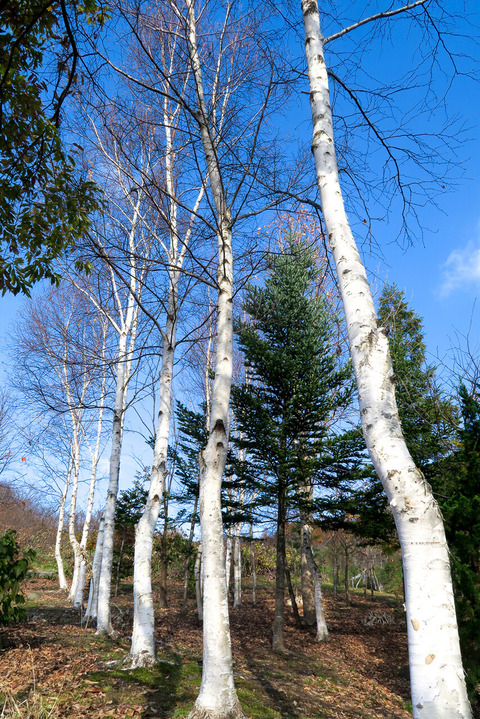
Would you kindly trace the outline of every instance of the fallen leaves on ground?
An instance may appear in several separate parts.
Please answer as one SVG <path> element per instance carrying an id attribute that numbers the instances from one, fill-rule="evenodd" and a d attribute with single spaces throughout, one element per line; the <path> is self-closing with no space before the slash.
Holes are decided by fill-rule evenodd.
<path id="1" fill-rule="evenodd" d="M 69 608 L 65 594 L 55 591 L 52 580 L 36 580 L 26 589 L 35 591 L 35 604 L 26 623 L 2 628 L 0 636 L 0 692 L 4 698 L 3 716 L 21 716 L 8 707 L 8 698 L 18 703 L 41 697 L 45 711 L 41 716 L 101 719 L 112 717 L 135 717 L 163 719 L 186 716 L 198 691 L 201 672 L 202 628 L 196 616 L 193 602 L 187 614 L 178 611 L 182 588 L 173 585 L 170 594 L 171 608 L 157 614 L 157 638 L 161 663 L 154 670 L 125 671 L 119 662 L 128 652 L 131 629 L 131 589 L 126 584 L 114 602 L 113 615 L 120 638 L 115 642 L 103 637 L 96 637 L 94 628 L 81 628 L 79 612 Z M 242 607 L 230 611 L 236 684 L 243 704 L 252 717 L 279 719 L 406 719 L 412 715 L 408 710 L 409 684 L 406 674 L 407 658 L 405 618 L 392 599 L 380 598 L 374 602 L 355 594 L 352 607 L 326 593 L 326 613 L 331 639 L 328 643 L 317 643 L 313 633 L 295 628 L 292 617 L 288 616 L 285 631 L 286 652 L 280 655 L 272 654 L 273 597 L 269 585 L 264 585 L 255 608 L 245 599 Z M 361 621 L 371 611 L 386 612 L 393 616 L 393 624 L 366 626 Z"/>

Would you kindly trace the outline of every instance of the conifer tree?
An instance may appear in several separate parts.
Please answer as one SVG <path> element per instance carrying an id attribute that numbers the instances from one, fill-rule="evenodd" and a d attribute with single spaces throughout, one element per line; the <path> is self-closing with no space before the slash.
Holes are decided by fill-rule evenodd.
<path id="1" fill-rule="evenodd" d="M 472 697 L 480 679 L 480 481 L 480 403 L 477 397 L 462 384 L 459 390 L 461 404 L 462 426 L 459 430 L 459 441 L 456 451 L 443 463 L 447 478 L 446 484 L 443 477 L 439 501 L 444 518 L 447 539 L 451 554 L 452 573 L 463 663 L 466 673 L 467 688 Z"/>
<path id="2" fill-rule="evenodd" d="M 454 428 L 456 423 L 455 410 L 452 402 L 442 396 L 436 385 L 434 366 L 427 364 L 422 318 L 408 306 L 404 293 L 395 284 L 384 286 L 379 303 L 379 322 L 388 336 L 395 379 L 395 394 L 403 433 L 412 459 L 429 481 L 438 470 L 438 462 L 451 451 Z"/>
<path id="3" fill-rule="evenodd" d="M 302 488 L 310 485 L 319 468 L 334 413 L 350 401 L 352 393 L 351 367 L 340 365 L 333 339 L 336 320 L 324 297 L 316 295 L 318 273 L 312 249 L 302 239 L 292 234 L 287 238 L 284 252 L 270 257 L 269 274 L 264 287 L 249 285 L 243 308 L 249 318 L 237 324 L 238 342 L 244 354 L 249 382 L 233 389 L 233 407 L 238 428 L 237 445 L 247 451 L 248 461 L 255 466 L 257 478 L 264 477 L 258 487 L 260 504 L 270 506 L 276 503 L 277 517 L 277 555 L 273 649 L 283 651 L 284 596 L 285 586 L 285 532 L 288 508 L 293 502 L 298 506 Z"/>
<path id="4" fill-rule="evenodd" d="M 404 292 L 395 285 L 385 285 L 380 297 L 378 314 L 379 322 L 388 338 L 394 373 L 396 401 L 403 432 L 408 449 L 415 463 L 435 489 L 445 482 L 442 460 L 452 451 L 456 421 L 456 412 L 453 403 L 444 397 L 437 387 L 434 366 L 427 363 L 422 319 L 407 303 Z M 336 480 L 332 479 L 332 484 L 336 490 L 335 496 L 322 497 L 316 504 L 320 523 L 326 528 L 352 531 L 366 542 L 372 543 L 381 542 L 392 545 L 397 541 L 393 520 L 383 488 L 371 465 L 366 464 L 356 477 L 361 483 L 345 482 L 341 472 L 337 471 Z M 356 451 L 361 453 L 365 448 L 364 443 L 357 440 Z M 354 442 L 355 431 L 350 440 Z"/>

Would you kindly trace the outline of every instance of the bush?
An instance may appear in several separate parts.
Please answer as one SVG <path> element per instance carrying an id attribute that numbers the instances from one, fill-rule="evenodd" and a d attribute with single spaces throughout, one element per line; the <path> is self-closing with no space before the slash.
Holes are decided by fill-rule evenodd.
<path id="1" fill-rule="evenodd" d="M 0 625 L 5 625 L 12 621 L 17 621 L 25 617 L 25 609 L 21 606 L 25 600 L 20 588 L 20 583 L 26 576 L 30 563 L 36 555 L 32 549 L 27 550 L 20 555 L 20 548 L 16 540 L 16 530 L 9 530 L 0 535 Z"/>

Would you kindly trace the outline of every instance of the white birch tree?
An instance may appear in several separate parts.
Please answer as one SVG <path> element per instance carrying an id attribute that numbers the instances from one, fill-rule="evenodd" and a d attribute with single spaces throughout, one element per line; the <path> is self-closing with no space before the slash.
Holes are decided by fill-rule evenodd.
<path id="1" fill-rule="evenodd" d="M 92 304 L 108 321 L 118 336 L 118 344 L 114 363 L 115 379 L 115 396 L 113 410 L 112 434 L 107 495 L 104 513 L 102 556 L 98 581 L 97 606 L 91 610 L 91 614 L 97 618 L 97 633 L 114 635 L 111 619 L 111 591 L 115 511 L 118 488 L 122 445 L 128 386 L 132 376 L 134 355 L 140 308 L 134 297 L 141 286 L 137 275 L 144 273 L 144 268 L 138 268 L 136 263 L 138 239 L 137 235 L 141 194 L 132 200 L 130 211 L 125 210 L 125 227 L 127 254 L 127 261 L 130 267 L 129 284 L 126 291 L 119 284 L 112 268 L 107 265 L 107 272 L 113 296 L 113 307 L 103 302 L 88 288 L 82 288 Z M 107 256 L 107 249 L 102 245 L 102 255 Z"/>
<path id="2" fill-rule="evenodd" d="M 168 229 L 168 246 L 160 238 L 156 239 L 165 252 L 168 278 L 167 305 L 165 323 L 162 333 L 162 357 L 159 393 L 159 409 L 149 490 L 146 506 L 136 528 L 134 566 L 134 620 L 131 649 L 128 660 L 132 667 L 147 666 L 155 661 L 154 612 L 151 578 L 151 558 L 154 532 L 164 492 L 167 473 L 167 457 L 171 419 L 172 385 L 177 332 L 179 319 L 179 281 L 198 210 L 204 194 L 204 186 L 200 187 L 192 210 L 183 231 L 179 216 L 181 208 L 177 199 L 179 193 L 175 180 L 177 173 L 175 138 L 176 123 L 178 123 L 179 107 L 176 102 L 173 108 L 168 96 L 168 83 L 166 83 L 163 104 L 163 125 L 165 132 L 165 176 L 167 207 L 166 215 L 163 219 Z M 167 64 L 164 68 L 166 77 L 171 77 L 174 70 L 175 52 L 164 52 L 163 57 Z"/>
<path id="3" fill-rule="evenodd" d="M 256 15 L 251 15 L 252 27 L 247 28 L 239 3 L 228 2 L 224 5 L 210 3 L 198 8 L 202 20 L 197 20 L 193 0 L 170 1 L 165 3 L 152 3 L 141 8 L 125 5 L 123 18 L 138 41 L 137 53 L 143 53 L 150 64 L 150 69 L 137 77 L 105 58 L 121 75 L 151 94 L 176 100 L 182 109 L 182 126 L 186 137 L 191 138 L 191 174 L 195 173 L 205 190 L 205 199 L 198 213 L 208 233 L 217 240 L 217 277 L 202 276 L 217 291 L 215 367 L 211 404 L 210 436 L 200 462 L 200 496 L 202 543 L 204 635 L 204 658 L 201 690 L 191 717 L 236 717 L 242 714 L 234 688 L 226 590 L 222 521 L 220 507 L 220 491 L 229 437 L 229 402 L 232 371 L 232 335 L 233 267 L 232 231 L 235 224 L 259 213 L 270 201 L 258 183 L 259 174 L 271 172 L 269 162 L 258 162 L 260 156 L 267 156 L 267 141 L 263 128 L 276 70 L 270 51 L 266 52 L 262 42 L 254 43 Z M 142 34 L 143 12 L 151 29 L 159 24 L 156 16 L 168 17 L 172 32 L 182 39 L 177 57 L 175 78 L 170 79 L 160 70 L 168 89 L 158 82 L 160 65 Z M 190 77 L 185 93 L 180 93 L 182 78 Z M 207 13 L 215 28 L 213 34 L 206 21 Z M 238 131 L 238 121 L 243 110 L 242 131 Z"/>
<path id="4" fill-rule="evenodd" d="M 81 608 L 83 605 L 84 593 L 87 569 L 87 562 L 86 549 L 89 536 L 97 481 L 97 470 L 101 452 L 101 445 L 103 426 L 103 419 L 105 406 L 107 387 L 107 363 L 104 361 L 101 374 L 100 389 L 97 410 L 97 419 L 96 423 L 97 427 L 95 441 L 93 446 L 87 441 L 91 457 L 91 466 L 87 507 L 83 526 L 81 539 L 79 544 L 80 550 L 80 563 L 78 573 L 77 585 L 75 590 L 74 601 L 74 608 Z M 100 318 L 102 328 L 103 340 L 101 350 L 101 356 L 105 358 L 106 341 L 108 334 L 108 328 L 105 318 Z"/>
<path id="5" fill-rule="evenodd" d="M 61 588 L 66 589 L 67 585 L 60 551 L 67 497 L 70 491 L 68 531 L 74 557 L 74 569 L 69 598 L 73 600 L 78 584 L 78 575 L 87 540 L 96 483 L 95 472 L 91 473 L 88 502 L 81 544 L 76 538 L 77 498 L 83 469 L 85 465 L 84 448 L 89 443 L 92 424 L 96 418 L 93 408 L 97 409 L 99 391 L 101 404 L 106 391 L 105 354 L 106 333 L 101 323 L 96 324 L 83 295 L 66 283 L 59 289 L 50 291 L 36 303 L 32 303 L 24 313 L 18 332 L 20 348 L 18 354 L 21 368 L 20 383 L 25 395 L 33 401 L 35 432 L 31 439 L 37 455 L 45 460 L 44 452 L 52 449 L 54 442 L 56 459 L 47 463 L 44 469 L 50 483 L 63 472 L 63 476 L 59 481 L 59 510 L 55 551 Z M 97 431 L 97 462 L 100 451 L 101 425 Z M 62 454 L 67 466 L 62 467 Z"/>
<path id="6" fill-rule="evenodd" d="M 343 201 L 336 157 L 327 67 L 324 55 L 324 44 L 333 38 L 324 38 L 321 31 L 317 0 L 302 0 L 313 129 L 313 151 L 326 233 L 334 260 L 346 318 L 351 354 L 357 380 L 360 411 L 364 435 L 373 463 L 385 489 L 395 520 L 402 550 L 404 572 L 413 713 L 415 717 L 467 719 L 471 716 L 462 667 L 447 546 L 440 512 L 429 487 L 409 455 L 402 433 L 395 399 L 394 380 L 387 338 L 378 324 L 369 282 L 348 221 Z M 424 5 L 422 0 L 404 8 L 382 14 L 386 16 Z M 339 37 L 355 28 L 349 27 L 333 36 Z"/>

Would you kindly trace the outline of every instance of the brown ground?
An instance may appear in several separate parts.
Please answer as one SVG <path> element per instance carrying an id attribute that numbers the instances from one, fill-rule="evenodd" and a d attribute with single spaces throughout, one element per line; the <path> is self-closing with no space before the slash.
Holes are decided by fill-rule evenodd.
<path id="1" fill-rule="evenodd" d="M 47 580 L 37 580 L 26 588 L 32 598 L 28 622 L 0 629 L 0 690 L 5 702 L 3 711 L 0 702 L 0 716 L 59 717 L 153 717 L 160 719 L 185 716 L 197 693 L 201 663 L 201 629 L 192 606 L 186 617 L 175 608 L 175 587 L 170 594 L 171 608 L 157 612 L 159 651 L 164 662 L 156 674 L 124 672 L 112 661 L 126 655 L 131 627 L 130 592 L 127 584 L 114 602 L 114 616 L 121 638 L 116 642 L 95 637 L 93 628 L 81 629 L 79 614 L 68 607 L 65 597 Z M 336 603 L 327 593 L 326 614 L 332 641 L 318 645 L 309 632 L 296 630 L 289 612 L 285 638 L 288 651 L 281 655 L 273 655 L 270 648 L 273 617 L 272 600 L 266 590 L 259 592 L 259 603 L 254 609 L 245 594 L 244 607 L 230 611 L 236 680 L 243 706 L 249 715 L 256 718 L 353 719 L 405 719 L 410 716 L 405 625 L 403 613 L 390 598 L 378 598 L 375 602 L 356 594 L 353 606 L 347 606 L 341 597 Z M 364 618 L 381 615 L 391 618 L 392 624 L 365 626 Z M 41 702 L 43 714 L 37 709 Z"/>

